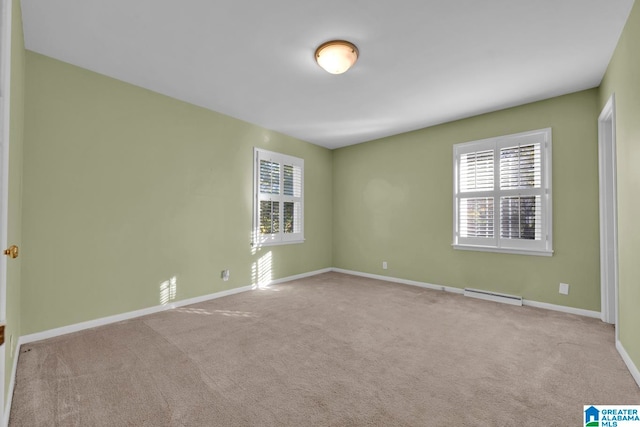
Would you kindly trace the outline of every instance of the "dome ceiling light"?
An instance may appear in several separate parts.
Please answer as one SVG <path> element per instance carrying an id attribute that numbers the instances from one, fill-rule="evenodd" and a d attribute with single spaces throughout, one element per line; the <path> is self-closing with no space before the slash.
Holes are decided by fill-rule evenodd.
<path id="1" fill-rule="evenodd" d="M 348 41 L 338 40 L 333 40 L 322 44 L 317 49 L 315 53 L 316 62 L 324 69 L 331 74 L 341 74 L 347 71 L 354 65 L 358 58 L 359 52 L 356 46 Z"/>

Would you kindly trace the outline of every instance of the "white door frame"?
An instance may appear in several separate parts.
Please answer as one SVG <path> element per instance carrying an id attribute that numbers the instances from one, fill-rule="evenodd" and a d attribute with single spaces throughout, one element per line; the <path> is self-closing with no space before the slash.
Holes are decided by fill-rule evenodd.
<path id="1" fill-rule="evenodd" d="M 617 223 L 617 188 L 615 105 L 615 94 L 612 94 L 602 111 L 598 119 L 599 184 L 600 230 L 600 259 L 601 281 L 601 317 L 604 322 L 616 324 L 616 339 L 618 339 L 618 278 Z"/>
<path id="2" fill-rule="evenodd" d="M 12 0 L 0 0 L 0 44 L 0 165 L 0 251 L 7 247 L 8 231 L 8 208 L 9 150 L 10 114 L 11 41 Z M 0 324 L 4 324 L 6 320 L 6 301 L 7 257 L 0 252 Z M 4 343 L 0 348 L 0 422 L 6 425 L 8 413 L 5 413 L 5 359 L 5 354 L 8 343 Z"/>

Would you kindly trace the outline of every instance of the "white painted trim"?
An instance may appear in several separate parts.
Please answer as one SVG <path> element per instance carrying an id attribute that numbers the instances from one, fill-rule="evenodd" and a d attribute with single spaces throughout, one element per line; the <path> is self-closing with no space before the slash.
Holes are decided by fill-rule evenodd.
<path id="1" fill-rule="evenodd" d="M 424 288 L 449 292 L 463 295 L 464 289 L 445 286 L 399 278 L 336 268 L 323 269 L 301 274 L 273 280 L 266 284 L 259 285 L 250 285 L 174 302 L 170 304 L 151 307 L 88 321 L 27 335 L 20 337 L 20 344 L 24 344 L 55 337 L 83 330 L 114 323 L 155 313 L 215 299 L 268 286 L 300 279 L 330 272 L 335 272 Z M 591 317 L 599 318 L 600 312 L 527 300 L 523 300 L 523 305 Z"/>
<path id="2" fill-rule="evenodd" d="M 9 423 L 11 406 L 15 385 L 19 355 L 21 343 L 21 339 L 22 338 L 18 337 L 14 352 L 13 363 L 9 387 L 8 392 L 7 402 L 5 406 L 4 417 L 2 421 L 2 427 L 8 427 Z M 4 384 L 1 385 L 4 387 Z"/>
<path id="3" fill-rule="evenodd" d="M 549 251 L 542 251 L 528 250 L 509 248 L 503 248 L 484 246 L 474 245 L 452 244 L 453 249 L 459 250 L 488 252 L 501 253 L 520 255 L 545 256 L 553 256 L 553 250 Z"/>
<path id="4" fill-rule="evenodd" d="M 333 268 L 332 271 L 340 273 L 358 276 L 380 280 L 436 290 L 440 290 L 460 294 L 464 294 L 464 289 L 439 285 L 391 277 L 355 271 L 336 268 Z M 571 307 L 552 304 L 522 299 L 523 305 L 555 311 L 595 318 L 600 318 L 600 312 L 593 311 Z"/>
<path id="5" fill-rule="evenodd" d="M 284 278 L 272 280 L 266 285 L 268 286 L 288 282 L 314 276 L 325 273 L 331 272 L 334 270 L 331 268 L 322 269 L 309 272 L 291 276 L 288 276 Z"/>
<path id="6" fill-rule="evenodd" d="M 331 271 L 331 268 L 324 269 L 273 280 L 266 284 L 256 285 L 250 285 L 201 296 L 178 301 L 169 304 L 156 306 L 87 321 L 22 336 L 20 342 L 24 344 L 51 338 L 71 333 L 114 323 L 139 317 L 164 311 L 202 302 L 257 289 L 267 286 L 299 279 Z"/>
<path id="7" fill-rule="evenodd" d="M 607 323 L 612 323 L 616 325 L 616 339 L 619 339 L 617 326 L 618 322 L 618 262 L 617 239 L 617 202 L 616 157 L 615 94 L 612 94 L 598 118 L 598 158 L 599 174 L 600 260 L 601 282 L 601 304 L 602 320 Z"/>
<path id="8" fill-rule="evenodd" d="M 640 371 L 631 358 L 620 341 L 616 339 L 616 348 L 621 356 L 626 365 L 637 384 L 640 388 Z"/>
<path id="9" fill-rule="evenodd" d="M 22 336 L 20 341 L 24 344 L 51 338 L 96 327 L 110 324 L 172 309 L 234 294 L 252 290 L 255 287 L 251 286 L 236 288 L 215 293 L 174 302 L 169 304 L 156 306 L 87 321 Z"/>
<path id="10" fill-rule="evenodd" d="M 0 204 L 0 250 L 8 246 L 8 209 L 9 191 L 10 117 L 11 75 L 11 62 L 12 0 L 2 0 L 2 27 L 3 33 L 1 37 L 3 45 L 0 51 L 2 55 L 2 67 L 0 74 L 2 81 L 0 85 L 0 112 L 2 116 L 0 120 L 0 150 L 1 171 L 0 182 L 0 193 L 1 197 Z M 0 277 L 0 322 L 5 321 L 6 309 L 6 277 L 7 257 L 1 256 L 0 261 L 0 269 L 2 273 Z"/>
<path id="11" fill-rule="evenodd" d="M 0 173 L 0 251 L 8 246 L 8 212 L 9 190 L 10 117 L 11 80 L 12 11 L 12 0 L 1 0 L 1 17 L 3 21 L 0 27 L 2 31 L 0 38 L 2 45 L 0 49 L 2 69 L 0 71 L 0 150 Z M 0 255 L 0 323 L 4 323 L 6 319 L 6 285 L 7 257 Z M 5 380 L 6 346 L 0 346 L 0 420 L 9 415 L 4 411 L 5 393 L 4 388 Z"/>
<path id="12" fill-rule="evenodd" d="M 565 313 L 578 315 L 587 317 L 600 319 L 600 312 L 566 306 L 558 305 L 547 303 L 523 299 L 523 305 L 532 307 L 561 312 Z"/>
<path id="13" fill-rule="evenodd" d="M 373 279 L 419 287 L 430 289 L 450 292 L 459 294 L 463 294 L 464 290 L 460 288 L 450 287 L 423 282 L 380 275 L 348 270 L 337 268 L 333 268 L 332 271 L 340 273 L 369 278 Z"/>

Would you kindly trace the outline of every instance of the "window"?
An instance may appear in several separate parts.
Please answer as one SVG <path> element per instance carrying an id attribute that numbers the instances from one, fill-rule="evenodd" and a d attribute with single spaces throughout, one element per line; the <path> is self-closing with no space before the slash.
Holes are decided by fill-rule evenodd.
<path id="1" fill-rule="evenodd" d="M 551 128 L 454 145 L 454 248 L 539 255 L 552 255 L 551 174 Z"/>
<path id="2" fill-rule="evenodd" d="M 304 169 L 304 160 L 294 157 L 255 148 L 254 153 L 254 204 L 253 245 L 269 245 L 291 243 L 299 243 L 304 241 L 303 227 L 304 207 L 303 189 Z"/>

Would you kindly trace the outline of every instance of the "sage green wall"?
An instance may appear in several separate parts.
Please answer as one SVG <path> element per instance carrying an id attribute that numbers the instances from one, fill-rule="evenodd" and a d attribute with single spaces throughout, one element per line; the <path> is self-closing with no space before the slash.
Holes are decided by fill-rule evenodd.
<path id="1" fill-rule="evenodd" d="M 12 35 L 11 58 L 10 118 L 9 163 L 8 226 L 8 245 L 16 244 L 22 249 L 22 211 L 22 171 L 24 115 L 24 69 L 25 57 L 20 0 L 12 0 Z M 18 338 L 21 334 L 20 320 L 21 310 L 21 265 L 22 257 L 13 260 L 7 259 L 6 327 L 5 364 L 5 404 L 8 399 L 8 392 L 14 360 L 14 352 L 8 343 L 13 336 L 14 350 L 17 345 Z"/>
<path id="2" fill-rule="evenodd" d="M 334 218 L 333 263 L 335 267 L 461 288 L 472 287 L 519 295 L 530 300 L 600 311 L 599 258 L 597 118 L 598 90 L 585 91 L 340 149 L 334 151 Z M 452 250 L 452 232 L 453 144 L 547 127 L 553 128 L 553 221 L 554 255 L 549 257 Z M 559 282 L 570 283 L 570 293 L 566 296 L 558 293 Z M 388 270 L 382 270 L 382 260 L 388 261 Z"/>
<path id="3" fill-rule="evenodd" d="M 24 165 L 23 231 L 22 334 L 27 334 L 160 304 L 162 282 L 177 277 L 177 300 L 208 294 L 253 283 L 257 274 L 278 278 L 331 267 L 332 191 L 332 155 L 329 150 L 127 84 L 27 51 Z M 249 244 L 252 219 L 252 163 L 254 145 L 305 159 L 305 243 L 265 248 L 254 254 Z M 220 280 L 220 271 L 228 268 L 232 274 L 228 283 Z"/>
<path id="4" fill-rule="evenodd" d="M 636 2 L 631 12 L 600 88 L 600 108 L 604 107 L 611 94 L 615 93 L 617 166 L 618 230 L 619 271 L 619 333 L 620 340 L 636 366 L 640 368 L 640 234 L 638 223 L 640 216 L 640 51 L 640 4 Z"/>

